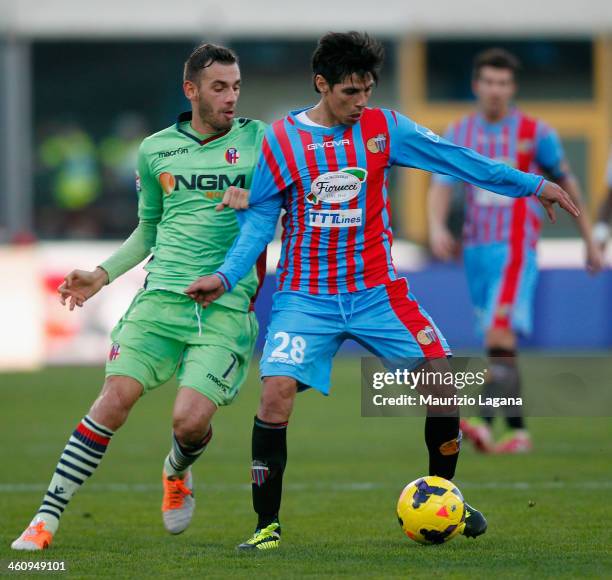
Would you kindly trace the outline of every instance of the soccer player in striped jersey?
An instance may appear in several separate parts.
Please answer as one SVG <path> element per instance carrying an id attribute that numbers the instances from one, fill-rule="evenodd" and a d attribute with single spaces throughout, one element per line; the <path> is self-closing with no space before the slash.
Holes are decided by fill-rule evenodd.
<path id="1" fill-rule="evenodd" d="M 245 550 L 276 549 L 281 541 L 279 516 L 283 474 L 287 460 L 286 429 L 297 391 L 311 387 L 325 394 L 329 393 L 332 359 L 343 341 L 351 337 L 385 360 L 412 359 L 417 365 L 427 361 L 434 369 L 449 369 L 446 359 L 450 352 L 446 340 L 410 292 L 406 278 L 398 277 L 391 255 L 392 234 L 388 184 L 389 170 L 396 165 L 446 173 L 515 198 L 537 194 L 550 213 L 555 201 L 573 213 L 577 210 L 564 191 L 536 175 L 523 173 L 444 140 L 396 111 L 367 107 L 383 58 L 383 46 L 366 34 L 352 33 L 330 33 L 321 38 L 312 59 L 314 88 L 321 98 L 314 107 L 292 112 L 268 128 L 250 192 L 250 207 L 242 214 L 240 235 L 216 274 L 198 279 L 187 290 L 202 305 L 209 305 L 236 285 L 273 235 L 281 206 L 286 210 L 283 220 L 282 250 L 277 272 L 277 290 L 260 369 L 263 380 L 262 398 L 254 422 L 252 444 L 252 500 L 258 519 L 254 535 L 238 547 Z M 461 439 L 457 409 L 430 408 L 425 423 L 425 439 L 429 454 L 429 473 L 450 479 L 454 476 Z M 486 519 L 470 506 L 462 531 L 473 538 L 486 530 Z"/>
<path id="2" fill-rule="evenodd" d="M 162 470 L 162 520 L 167 531 L 175 535 L 185 530 L 192 519 L 195 505 L 191 465 L 202 455 L 212 438 L 211 420 L 218 408 L 232 403 L 245 378 L 259 328 L 252 306 L 260 283 L 257 268 L 249 268 L 240 283 L 213 310 L 205 311 L 183 292 L 196 276 L 218 269 L 239 231 L 236 214 L 225 206 L 244 207 L 265 128 L 263 122 L 234 117 L 241 81 L 236 54 L 225 48 L 206 43 L 195 49 L 185 64 L 183 88 L 192 110 L 181 114 L 175 124 L 146 138 L 140 147 L 137 180 L 139 225 L 121 248 L 92 272 L 74 270 L 59 289 L 63 303 L 69 302 L 70 311 L 81 305 L 105 286 L 152 254 L 146 268 L 148 275 L 144 285 L 110 335 L 113 342 L 106 366 L 106 379 L 99 397 L 69 438 L 35 518 L 11 547 L 17 550 L 40 550 L 49 547 L 58 529 L 61 516 L 73 496 L 98 467 L 115 432 L 123 425 L 138 398 L 168 381 L 176 373 L 180 387 L 174 404 L 172 442 Z"/>
<path id="3" fill-rule="evenodd" d="M 466 188 L 463 239 L 463 253 L 468 283 L 477 319 L 478 331 L 483 337 L 490 361 L 489 381 L 485 388 L 485 395 L 512 397 L 520 396 L 520 377 L 517 362 L 517 336 L 531 333 L 534 297 L 537 275 L 536 246 L 540 231 L 541 207 L 536 197 L 503 197 L 490 192 L 491 188 L 467 184 Z M 512 105 L 519 63 L 515 56 L 502 49 L 491 48 L 476 56 L 473 69 L 473 91 L 477 98 L 477 111 L 452 124 L 444 136 L 451 142 L 474 149 L 482 154 L 522 170 L 542 173 L 564 188 L 579 208 L 582 204 L 580 188 L 567 163 L 558 137 L 554 131 L 542 121 L 530 117 Z M 507 430 L 503 438 L 494 444 L 491 427 L 495 409 L 484 408 L 480 418 L 462 420 L 462 432 L 479 450 L 485 452 L 516 453 L 530 451 L 532 443 L 520 407 L 504 408 Z M 458 245 L 446 226 L 453 184 L 466 181 L 449 175 L 435 175 L 429 193 L 429 235 L 433 255 L 445 261 L 456 255 Z M 587 268 L 594 273 L 602 267 L 602 254 L 593 239 L 587 214 L 582 212 L 575 219 L 585 243 Z"/>

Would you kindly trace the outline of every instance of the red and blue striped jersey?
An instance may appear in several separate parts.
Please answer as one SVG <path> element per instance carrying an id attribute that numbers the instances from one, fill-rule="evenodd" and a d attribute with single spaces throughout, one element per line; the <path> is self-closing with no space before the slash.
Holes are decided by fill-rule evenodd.
<path id="1" fill-rule="evenodd" d="M 238 213 L 242 231 L 218 272 L 228 290 L 240 279 L 246 265 L 253 262 L 272 237 L 281 206 L 284 210 L 281 254 L 277 270 L 277 289 L 322 294 L 332 294 L 356 291 L 387 283 L 398 277 L 391 256 L 392 239 L 389 174 L 392 165 L 414 167 L 450 175 L 511 196 L 527 196 L 537 192 L 543 183 L 542 177 L 524 173 L 453 144 L 395 111 L 371 108 L 365 110 L 360 121 L 353 126 L 323 127 L 303 124 L 295 116 L 302 111 L 296 111 L 271 125 L 266 132 L 259 161 L 253 176 L 248 210 Z"/>
<path id="2" fill-rule="evenodd" d="M 459 145 L 471 148 L 482 154 L 510 165 L 524 171 L 542 172 L 557 180 L 563 177 L 564 153 L 557 134 L 543 122 L 528 117 L 515 108 L 506 117 L 497 123 L 489 123 L 478 113 L 470 114 L 450 125 L 444 137 Z M 536 198 L 518 199 L 496 195 L 484 188 L 466 184 L 465 200 L 464 241 L 466 245 L 483 244 L 499 242 L 509 243 L 511 239 L 524 242 L 530 247 L 534 248 L 539 237 L 542 209 Z M 451 184 L 457 181 L 454 177 L 437 175 L 434 180 Z"/>

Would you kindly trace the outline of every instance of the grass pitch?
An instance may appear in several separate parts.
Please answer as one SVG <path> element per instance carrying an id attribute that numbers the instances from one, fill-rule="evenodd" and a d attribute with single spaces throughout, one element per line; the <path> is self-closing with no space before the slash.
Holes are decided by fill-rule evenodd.
<path id="1" fill-rule="evenodd" d="M 255 364 L 239 399 L 217 415 L 213 443 L 194 467 L 197 507 L 192 527 L 178 537 L 165 534 L 160 515 L 162 461 L 169 448 L 174 384 L 168 384 L 140 401 L 125 427 L 114 437 L 104 462 L 68 507 L 52 548 L 41 554 L 13 553 L 8 547 L 35 512 L 67 437 L 98 392 L 104 375 L 100 369 L 65 368 L 0 376 L 0 575 L 11 560 L 65 560 L 70 578 L 174 578 L 187 576 L 208 578 L 325 576 L 330 577 L 483 578 L 612 577 L 610 524 L 612 520 L 611 445 L 612 429 L 609 419 L 531 419 L 535 450 L 530 456 L 481 457 L 465 444 L 456 479 L 467 500 L 487 514 L 490 531 L 476 541 L 460 537 L 442 546 L 422 547 L 404 537 L 396 521 L 395 504 L 403 485 L 428 471 L 422 419 L 360 418 L 359 360 L 339 359 L 335 362 L 333 394 L 327 399 L 312 391 L 300 395 L 289 428 L 289 456 L 282 513 L 283 539 L 280 551 L 238 555 L 233 548 L 251 534 L 255 522 L 251 507 L 249 484 L 251 426 L 259 395 Z M 525 364 L 538 365 L 537 359 L 525 358 Z"/>

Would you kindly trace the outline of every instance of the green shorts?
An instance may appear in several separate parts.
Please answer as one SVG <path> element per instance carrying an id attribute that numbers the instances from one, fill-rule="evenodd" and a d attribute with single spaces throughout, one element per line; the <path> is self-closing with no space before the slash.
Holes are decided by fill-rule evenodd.
<path id="1" fill-rule="evenodd" d="M 193 388 L 207 397 L 218 406 L 227 405 L 233 401 L 246 377 L 258 332 L 258 324 L 254 312 L 245 312 L 231 309 L 214 303 L 204 310 L 188 296 L 161 290 L 140 290 L 125 314 L 111 332 L 112 345 L 106 365 L 106 376 L 117 375 L 128 376 L 138 381 L 143 385 L 145 393 L 167 382 L 176 372 L 180 386 Z"/>

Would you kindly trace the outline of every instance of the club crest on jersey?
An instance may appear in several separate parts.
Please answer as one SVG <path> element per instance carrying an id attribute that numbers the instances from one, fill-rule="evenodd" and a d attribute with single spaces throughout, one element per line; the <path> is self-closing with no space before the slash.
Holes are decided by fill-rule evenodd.
<path id="1" fill-rule="evenodd" d="M 366 144 L 368 151 L 373 154 L 380 153 L 384 152 L 386 148 L 387 142 L 387 136 L 381 133 L 369 139 Z"/>
<path id="2" fill-rule="evenodd" d="M 327 172 L 319 176 L 312 182 L 310 193 L 306 196 L 306 200 L 310 203 L 315 205 L 321 203 L 340 203 L 348 201 L 354 198 L 358 195 L 367 176 L 367 170 L 356 167 L 349 167 L 338 171 Z"/>
<path id="3" fill-rule="evenodd" d="M 531 139 L 520 139 L 517 144 L 517 151 L 520 153 L 528 153 L 533 147 L 533 140 Z"/>
<path id="4" fill-rule="evenodd" d="M 426 346 L 431 344 L 437 340 L 437 336 L 435 331 L 431 326 L 427 326 L 421 330 L 417 334 L 417 340 L 421 345 Z"/>
<path id="5" fill-rule="evenodd" d="M 229 148 L 225 151 L 225 159 L 227 163 L 232 165 L 237 163 L 240 157 L 240 153 L 239 152 L 236 148 L 233 147 Z"/>
<path id="6" fill-rule="evenodd" d="M 120 347 L 119 343 L 113 343 L 110 350 L 109 355 L 108 357 L 109 361 L 113 361 L 117 359 L 119 357 L 120 353 Z"/>

